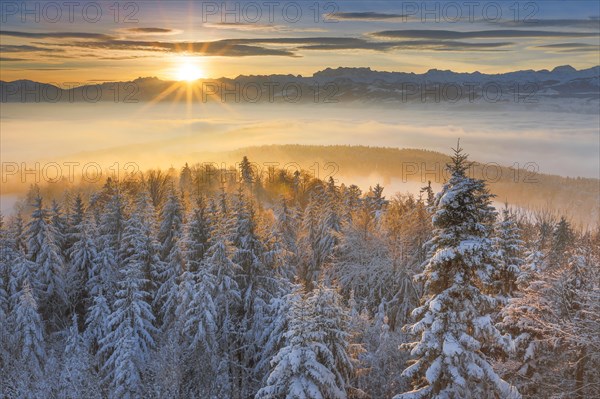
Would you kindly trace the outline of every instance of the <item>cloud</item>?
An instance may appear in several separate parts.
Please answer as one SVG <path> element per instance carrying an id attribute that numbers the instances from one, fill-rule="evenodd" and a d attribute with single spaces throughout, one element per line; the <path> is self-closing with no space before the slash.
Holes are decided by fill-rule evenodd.
<path id="1" fill-rule="evenodd" d="M 178 42 L 156 41 L 124 40 L 106 40 L 66 43 L 61 45 L 83 48 L 90 48 L 116 50 L 163 51 L 182 53 L 192 53 L 207 56 L 241 57 L 246 56 L 280 56 L 297 57 L 292 49 L 270 48 L 263 45 L 344 45 L 350 48 L 361 48 L 365 43 L 364 39 L 329 37 L 315 37 L 311 38 L 290 38 L 226 39 L 208 42 Z"/>
<path id="2" fill-rule="evenodd" d="M 137 28 L 130 28 L 126 29 L 127 32 L 143 34 L 165 34 L 177 32 L 175 31 L 167 28 L 147 27 L 139 27 Z"/>
<path id="3" fill-rule="evenodd" d="M 444 30 L 389 30 L 371 33 L 375 37 L 415 39 L 431 39 L 446 40 L 492 38 L 531 38 L 554 37 L 599 37 L 600 33 L 596 32 L 569 32 L 547 31 L 519 30 L 492 30 L 463 32 Z"/>
<path id="4" fill-rule="evenodd" d="M 27 68 L 24 70 L 35 71 L 62 71 L 75 70 L 72 68 Z"/>
<path id="5" fill-rule="evenodd" d="M 27 45 L 0 45 L 0 53 L 10 53 L 33 52 L 56 51 L 61 52 L 65 50 L 60 49 L 51 49 L 42 47 Z"/>
<path id="6" fill-rule="evenodd" d="M 357 49 L 381 51 L 399 50 L 403 49 L 412 50 L 451 51 L 479 51 L 486 50 L 505 51 L 495 49 L 512 45 L 512 42 L 480 43 L 474 43 L 455 41 L 429 40 L 414 40 L 410 41 L 371 42 L 365 41 L 359 44 L 319 44 L 302 46 L 301 49 L 318 50 L 346 50 Z"/>
<path id="7" fill-rule="evenodd" d="M 268 55 L 277 56 L 295 56 L 293 52 L 287 50 L 273 49 L 258 46 L 241 44 L 236 44 L 235 41 L 227 40 L 208 42 L 172 42 L 150 41 L 122 40 L 108 40 L 106 41 L 76 42 L 66 45 L 84 48 L 97 48 L 115 50 L 165 51 L 180 53 L 192 53 L 207 56 L 223 56 L 232 57 L 255 56 L 264 56 Z"/>
<path id="8" fill-rule="evenodd" d="M 331 15 L 329 14 L 325 14 L 326 17 L 330 19 L 341 20 L 348 20 L 371 21 L 381 21 L 407 18 L 407 15 L 401 14 L 391 14 L 372 12 L 339 12 Z"/>
<path id="9" fill-rule="evenodd" d="M 23 38 L 32 38 L 36 39 L 57 38 L 62 39 L 66 38 L 87 39 L 104 40 L 113 38 L 112 36 L 104 34 L 97 33 L 79 32 L 50 32 L 36 33 L 32 32 L 12 31 L 0 31 L 0 36 L 7 36 Z"/>
<path id="10" fill-rule="evenodd" d="M 271 24 L 249 23 L 221 22 L 215 23 L 204 23 L 202 26 L 206 28 L 213 29 L 259 32 L 327 32 L 327 29 L 317 28 L 305 28 L 293 26 L 279 25 Z"/>
<path id="11" fill-rule="evenodd" d="M 509 20 L 498 22 L 490 22 L 490 24 L 511 27 L 560 27 L 562 28 L 567 27 L 574 28 L 593 29 L 597 30 L 600 29 L 600 19 L 596 18 L 590 18 L 588 19 L 543 19 L 519 21 Z"/>
<path id="12" fill-rule="evenodd" d="M 366 41 L 362 39 L 343 37 L 304 37 L 302 38 L 273 38 L 239 39 L 228 39 L 220 40 L 220 42 L 248 44 L 360 44 Z"/>
<path id="13" fill-rule="evenodd" d="M 359 50 L 386 51 L 403 50 L 444 51 L 506 51 L 505 47 L 515 44 L 509 41 L 495 42 L 471 42 L 455 39 L 464 38 L 494 38 L 527 36 L 534 37 L 550 35 L 563 35 L 589 36 L 594 34 L 565 33 L 505 30 L 462 32 L 439 30 L 396 30 L 372 33 L 371 37 L 394 39 L 401 38 L 413 40 L 369 40 L 365 38 L 347 37 L 278 37 L 223 39 L 214 41 L 186 42 L 152 40 L 118 39 L 107 35 L 93 36 L 93 40 L 81 40 L 52 43 L 53 46 L 67 46 L 82 49 L 95 49 L 187 53 L 205 56 L 240 57 L 253 56 L 274 56 L 299 57 L 298 51 L 303 50 L 327 51 L 344 50 Z M 90 38 L 79 33 L 38 33 L 16 32 L 23 36 L 32 35 L 36 38 L 43 37 L 63 37 Z M 136 32 L 141 29 L 145 32 L 153 31 L 170 32 L 170 30 L 159 28 L 133 28 Z M 14 50 L 30 48 L 34 50 L 34 46 L 13 46 Z"/>
<path id="14" fill-rule="evenodd" d="M 241 57 L 246 56 L 280 56 L 297 57 L 297 50 L 361 50 L 388 51 L 402 49 L 437 51 L 505 51 L 501 47 L 511 46 L 513 42 L 479 43 L 472 43 L 461 41 L 443 40 L 377 41 L 369 41 L 364 39 L 341 37 L 316 37 L 292 38 L 252 38 L 226 39 L 209 42 L 177 42 L 155 41 L 123 40 L 90 41 L 70 43 L 61 45 L 91 49 L 125 50 L 138 51 L 163 51 L 179 53 L 190 53 L 207 56 Z M 287 46 L 287 48 L 281 48 L 265 47 L 270 46 Z"/>
<path id="15" fill-rule="evenodd" d="M 148 56 L 136 56 L 130 55 L 132 56 L 125 56 L 109 57 L 101 56 L 95 58 L 102 60 L 131 60 L 135 59 L 148 58 Z"/>
<path id="16" fill-rule="evenodd" d="M 29 61 L 28 59 L 20 58 L 4 57 L 0 57 L 0 62 L 7 62 L 24 61 Z"/>
<path id="17" fill-rule="evenodd" d="M 247 31 L 253 31 L 272 32 L 283 31 L 290 28 L 282 25 L 273 25 L 253 23 L 244 23 L 222 22 L 217 23 L 204 23 L 203 27 L 211 29 L 222 29 L 226 30 Z"/>
<path id="18" fill-rule="evenodd" d="M 600 53 L 600 46 L 591 44 L 583 43 L 555 43 L 557 44 L 552 44 L 536 46 L 535 48 L 541 49 L 548 50 L 561 53 L 570 52 L 596 52 Z"/>

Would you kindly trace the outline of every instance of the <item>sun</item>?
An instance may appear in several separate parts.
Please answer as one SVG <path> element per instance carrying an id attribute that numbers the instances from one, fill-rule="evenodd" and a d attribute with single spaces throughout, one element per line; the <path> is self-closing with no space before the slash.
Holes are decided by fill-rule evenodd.
<path id="1" fill-rule="evenodd" d="M 180 81 L 184 81 L 191 82 L 199 79 L 204 77 L 204 74 L 202 70 L 198 65 L 193 62 L 189 60 L 184 60 L 178 67 L 176 71 L 176 79 Z"/>

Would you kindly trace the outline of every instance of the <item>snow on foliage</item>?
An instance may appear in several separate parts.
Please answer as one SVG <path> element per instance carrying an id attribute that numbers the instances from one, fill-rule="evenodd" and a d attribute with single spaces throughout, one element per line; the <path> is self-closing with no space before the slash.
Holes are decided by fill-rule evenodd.
<path id="1" fill-rule="evenodd" d="M 409 194 L 385 197 L 379 183 L 364 193 L 356 186 L 320 180 L 306 172 L 271 169 L 266 177 L 245 158 L 240 171 L 241 184 L 232 179 L 238 171 L 210 169 L 189 163 L 180 171 L 151 171 L 121 181 L 110 177 L 102 187 L 71 185 L 61 198 L 35 185 L 13 215 L 0 219 L 0 397 L 10 399 L 33 398 L 160 398 L 213 399 L 270 398 L 343 399 L 389 398 L 403 391 L 397 398 L 513 398 L 530 397 L 585 399 L 599 396 L 600 344 L 599 297 L 600 231 L 583 232 L 572 227 L 568 220 L 546 212 L 518 214 L 506 207 L 498 219 L 485 183 L 467 176 L 467 159 L 458 148 L 451 162 L 451 178 L 436 197 L 429 183 L 418 198 Z"/>

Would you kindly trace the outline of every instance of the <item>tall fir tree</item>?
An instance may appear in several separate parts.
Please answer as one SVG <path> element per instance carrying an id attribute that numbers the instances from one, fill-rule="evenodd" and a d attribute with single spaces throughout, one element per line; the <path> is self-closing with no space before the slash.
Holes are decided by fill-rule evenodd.
<path id="1" fill-rule="evenodd" d="M 483 351 L 495 346 L 507 347 L 508 345 L 493 324 L 490 316 L 496 305 L 495 299 L 483 293 L 490 281 L 495 268 L 491 235 L 496 214 L 491 204 L 492 195 L 488 191 L 484 181 L 468 177 L 466 173 L 469 166 L 466 156 L 458 144 L 448 168 L 452 175 L 436 198 L 433 218 L 434 236 L 430 242 L 430 253 L 423 272 L 416 277 L 424 282 L 424 293 L 421 305 L 412 312 L 417 322 L 409 326 L 411 333 L 420 335 L 420 340 L 409 345 L 415 360 L 402 374 L 414 380 L 414 390 L 394 397 L 398 399 L 437 398 L 471 398 L 498 397 L 507 399 L 520 398 L 518 391 L 498 376 Z"/>
<path id="2" fill-rule="evenodd" d="M 110 384 L 110 398 L 132 399 L 142 397 L 144 386 L 143 382 L 144 370 L 151 351 L 155 345 L 155 336 L 157 332 L 153 324 L 155 319 L 149 301 L 151 296 L 145 289 L 147 283 L 142 270 L 145 265 L 143 257 L 129 257 L 121 274 L 113 310 L 108 319 L 108 334 L 100 342 L 101 347 L 100 354 L 107 357 L 103 367 L 106 381 Z"/>
<path id="3" fill-rule="evenodd" d="M 331 353 L 333 359 L 333 363 L 330 367 L 330 371 L 335 375 L 337 386 L 345 392 L 350 386 L 350 382 L 354 372 L 354 363 L 350 356 L 349 351 L 350 328 L 349 323 L 350 318 L 348 312 L 343 306 L 339 294 L 333 289 L 321 284 L 312 291 L 307 299 L 311 308 L 313 308 L 316 316 L 316 322 L 319 330 L 323 332 L 323 342 Z"/>
<path id="4" fill-rule="evenodd" d="M 94 277 L 94 273 L 97 269 L 95 263 L 98 259 L 98 253 L 95 238 L 97 236 L 95 227 L 90 216 L 84 216 L 75 229 L 76 233 L 73 236 L 73 243 L 70 249 L 69 255 L 71 259 L 70 268 L 68 275 L 68 290 L 70 301 L 75 308 L 80 318 L 84 318 L 86 303 L 89 297 L 89 291 L 97 292 L 98 287 L 93 287 L 94 281 L 90 282 L 90 278 Z"/>
<path id="5" fill-rule="evenodd" d="M 76 314 L 73 314 L 72 321 L 68 333 L 61 362 L 60 379 L 58 383 L 58 393 L 59 397 L 67 399 L 90 398 L 100 398 L 99 382 L 94 371 L 91 357 L 84 342 L 83 338 L 79 331 L 79 322 Z"/>
<path id="6" fill-rule="evenodd" d="M 83 336 L 86 345 L 88 349 L 96 358 L 95 364 L 101 367 L 106 359 L 102 355 L 98 353 L 101 347 L 101 341 L 107 336 L 110 331 L 108 320 L 111 313 L 111 310 L 108 303 L 101 290 L 93 294 L 92 302 L 87 311 L 85 322 L 85 328 Z"/>
<path id="7" fill-rule="evenodd" d="M 41 317 L 38 311 L 38 305 L 33 292 L 28 281 L 24 281 L 20 292 L 19 301 L 15 310 L 16 328 L 16 343 L 20 353 L 18 355 L 19 362 L 22 369 L 25 374 L 21 376 L 28 383 L 37 383 L 43 378 L 43 374 L 46 354 L 44 332 L 44 325 Z"/>
<path id="8" fill-rule="evenodd" d="M 237 351 L 241 374 L 239 389 L 241 397 L 246 397 L 254 390 L 254 386 L 261 380 L 256 374 L 256 364 L 260 356 L 261 350 L 258 346 L 258 339 L 265 327 L 265 321 L 268 311 L 268 304 L 279 288 L 276 275 L 268 267 L 265 263 L 265 248 L 257 230 L 257 217 L 251 200 L 244 193 L 244 188 L 240 187 L 236 198 L 235 209 L 234 230 L 232 236 L 232 244 L 234 248 L 233 260 L 241 269 L 237 279 L 242 299 L 238 317 L 240 325 L 240 333 L 235 343 L 240 347 Z"/>
<path id="9" fill-rule="evenodd" d="M 495 248 L 498 253 L 499 263 L 494 272 L 492 289 L 494 293 L 498 295 L 502 298 L 510 298 L 514 293 L 517 288 L 517 281 L 520 275 L 524 262 L 524 243 L 521 239 L 521 233 L 514 216 L 510 211 L 507 204 L 502 211 L 502 218 L 497 227 L 497 236 L 495 240 Z"/>
<path id="10" fill-rule="evenodd" d="M 161 263 L 159 256 L 159 247 L 156 238 L 156 226 L 155 211 L 150 201 L 149 195 L 147 191 L 142 189 L 137 195 L 130 217 L 126 220 L 120 244 L 120 263 L 125 270 L 129 265 L 134 264 L 138 267 L 145 285 L 144 290 L 150 294 L 153 299 L 155 296 L 158 282 L 160 281 Z"/>
<path id="11" fill-rule="evenodd" d="M 285 335 L 285 344 L 274 357 L 271 363 L 273 367 L 267 379 L 266 385 L 257 392 L 256 399 L 279 398 L 320 399 L 346 399 L 347 396 L 343 386 L 339 387 L 337 378 L 332 370 L 335 366 L 335 358 L 331 351 L 326 344 L 326 332 L 319 323 L 320 316 L 313 305 L 307 299 L 305 293 L 298 292 L 288 298 L 292 301 L 288 329 Z"/>
<path id="12" fill-rule="evenodd" d="M 234 251 L 232 240 L 233 221 L 228 212 L 229 206 L 225 193 L 221 192 L 218 199 L 219 203 L 212 202 L 211 206 L 212 219 L 211 223 L 213 227 L 207 256 L 203 263 L 200 267 L 214 277 L 214 285 L 215 289 L 213 300 L 216 311 L 217 339 L 218 349 L 221 354 L 217 368 L 218 376 L 215 382 L 218 393 L 217 397 L 234 397 L 235 387 L 238 383 L 234 376 L 240 375 L 239 364 L 235 362 L 239 354 L 237 350 L 239 340 L 238 331 L 239 315 L 241 307 L 242 295 L 238 281 L 242 268 L 232 260 Z"/>
<path id="13" fill-rule="evenodd" d="M 43 305 L 40 311 L 51 319 L 53 324 L 59 323 L 64 313 L 64 308 L 67 304 L 65 277 L 65 262 L 61 254 L 61 250 L 57 244 L 57 238 L 58 234 L 50 222 L 48 212 L 43 206 L 42 198 L 38 196 L 34 200 L 34 209 L 27 227 L 27 237 L 28 257 L 37 266 L 37 274 L 34 282 L 30 282 L 32 287 L 40 290 L 38 297 Z"/>
<path id="14" fill-rule="evenodd" d="M 196 201 L 195 205 L 189 214 L 187 223 L 184 230 L 185 234 L 185 245 L 187 266 L 186 267 L 188 271 L 194 272 L 198 271 L 202 262 L 207 255 L 211 231 L 211 225 L 207 206 L 204 197 L 199 196 Z"/>

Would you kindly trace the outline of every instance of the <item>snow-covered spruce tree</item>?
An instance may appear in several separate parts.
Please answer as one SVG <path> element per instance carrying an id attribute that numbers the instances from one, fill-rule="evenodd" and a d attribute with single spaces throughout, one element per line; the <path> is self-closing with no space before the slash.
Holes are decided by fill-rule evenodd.
<path id="1" fill-rule="evenodd" d="M 154 212 L 147 193 L 144 189 L 137 196 L 133 211 L 125 223 L 121 245 L 122 260 L 112 312 L 108 318 L 108 333 L 100 342 L 99 357 L 106 359 L 103 368 L 106 382 L 110 383 L 110 397 L 138 397 L 142 395 L 142 377 L 149 351 L 154 345 L 154 316 L 149 302 L 152 297 L 148 290 L 151 285 L 149 281 L 158 261 L 156 249 L 154 222 Z"/>
<path id="2" fill-rule="evenodd" d="M 240 187 L 236 200 L 235 209 L 234 230 L 232 236 L 232 243 L 234 250 L 233 261 L 242 268 L 237 278 L 242 300 L 239 314 L 240 332 L 237 342 L 240 348 L 236 351 L 241 373 L 239 389 L 242 398 L 256 391 L 261 378 L 256 371 L 256 365 L 260 357 L 261 349 L 258 345 L 259 339 L 266 327 L 270 301 L 279 291 L 278 276 L 268 266 L 265 261 L 266 249 L 258 233 L 258 220 L 251 199 L 244 194 L 243 187 Z"/>
<path id="3" fill-rule="evenodd" d="M 298 264 L 299 251 L 298 250 L 298 232 L 299 224 L 295 214 L 290 208 L 286 199 L 282 197 L 280 200 L 280 204 L 275 211 L 275 229 L 273 234 L 281 245 L 281 253 L 284 258 L 282 274 L 291 279 L 297 272 L 296 268 Z"/>
<path id="4" fill-rule="evenodd" d="M 68 227 L 67 218 L 64 214 L 62 207 L 58 201 L 52 200 L 50 209 L 49 214 L 49 219 L 51 224 L 54 231 L 55 238 L 55 242 L 61 252 L 62 259 L 68 260 L 68 255 L 67 251 L 68 247 Z"/>
<path id="5" fill-rule="evenodd" d="M 495 241 L 495 245 L 498 255 L 499 263 L 494 270 L 492 292 L 498 295 L 502 300 L 512 296 L 517 287 L 517 281 L 524 263 L 523 257 L 524 249 L 524 243 L 521 239 L 520 230 L 516 222 L 514 214 L 511 214 L 507 204 L 502 211 L 502 220 L 498 223 L 497 230 L 497 236 Z"/>
<path id="6" fill-rule="evenodd" d="M 208 214 L 208 209 L 204 197 L 200 196 L 196 199 L 195 205 L 188 216 L 186 226 L 184 230 L 185 234 L 185 245 L 187 266 L 187 270 L 191 272 L 195 272 L 199 270 L 200 265 L 206 256 L 208 251 L 211 229 L 210 220 Z"/>
<path id="7" fill-rule="evenodd" d="M 341 218 L 340 214 L 342 205 L 340 194 L 340 189 L 335 184 L 333 177 L 330 177 L 327 183 L 325 195 L 326 195 L 327 205 L 324 212 L 323 219 L 323 223 L 325 232 L 325 236 L 327 241 L 323 243 L 327 252 L 331 253 L 338 242 L 337 234 L 341 231 Z"/>
<path id="8" fill-rule="evenodd" d="M 383 195 L 384 188 L 380 184 L 376 184 L 376 186 L 370 189 L 369 193 L 365 199 L 374 217 L 378 218 L 384 208 L 388 202 Z"/>
<path id="9" fill-rule="evenodd" d="M 347 395 L 343 387 L 338 386 L 336 375 L 332 372 L 331 367 L 335 362 L 333 355 L 325 343 L 326 332 L 322 330 L 318 322 L 320 317 L 306 298 L 306 294 L 298 291 L 297 295 L 291 295 L 287 297 L 292 301 L 288 329 L 285 335 L 285 346 L 281 348 L 272 361 L 273 368 L 267 380 L 267 384 L 256 393 L 256 399 L 288 398 L 293 399 L 346 399 Z"/>
<path id="10" fill-rule="evenodd" d="M 571 250 L 574 239 L 574 234 L 569 223 L 563 215 L 555 226 L 552 234 L 551 247 L 548 259 L 550 268 L 554 269 L 565 266 L 568 262 L 570 255 L 569 251 Z"/>
<path id="11" fill-rule="evenodd" d="M 172 270 L 168 278 L 159 288 L 156 299 L 163 299 L 162 312 L 162 331 L 157 344 L 158 348 L 152 363 L 154 386 L 154 394 L 159 397 L 170 398 L 217 398 L 219 392 L 216 386 L 216 370 L 218 363 L 218 349 L 216 345 L 216 314 L 213 301 L 214 289 L 214 277 L 203 262 L 208 248 L 209 223 L 202 200 L 199 202 L 203 209 L 193 209 L 185 226 L 181 226 L 172 241 L 173 245 L 165 266 Z"/>
<path id="12" fill-rule="evenodd" d="M 67 221 L 69 233 L 69 243 L 72 244 L 73 242 L 72 235 L 77 233 L 77 228 L 83 221 L 86 211 L 84 201 L 80 193 L 78 193 L 73 200 L 69 212 L 67 216 Z"/>
<path id="13" fill-rule="evenodd" d="M 249 186 L 254 182 L 255 176 L 254 176 L 252 163 L 248 160 L 247 156 L 244 156 L 240 164 L 240 172 L 242 181 L 248 186 Z"/>
<path id="14" fill-rule="evenodd" d="M 84 316 L 85 311 L 84 307 L 89 296 L 89 291 L 94 289 L 89 282 L 90 278 L 94 277 L 94 273 L 97 269 L 95 263 L 98 259 L 98 253 L 95 239 L 97 235 L 95 227 L 91 218 L 86 215 L 74 229 L 73 240 L 69 255 L 71 260 L 68 275 L 68 291 L 70 300 L 80 317 Z"/>
<path id="15" fill-rule="evenodd" d="M 189 166 L 187 162 L 186 162 L 180 173 L 179 178 L 179 187 L 181 191 L 187 194 L 191 194 L 193 182 L 192 170 Z"/>
<path id="16" fill-rule="evenodd" d="M 23 282 L 27 280 L 34 292 L 39 292 L 39 289 L 36 290 L 32 283 L 37 281 L 36 275 L 37 268 L 36 264 L 27 259 L 25 254 L 8 244 L 0 249 L 0 261 L 4 266 L 6 291 L 9 302 L 9 314 L 13 312 L 19 299 Z"/>
<path id="17" fill-rule="evenodd" d="M 262 349 L 260 359 L 256 364 L 255 369 L 258 375 L 262 375 L 261 386 L 265 386 L 271 369 L 270 366 L 271 361 L 274 357 L 285 344 L 285 334 L 289 327 L 290 313 L 291 306 L 298 297 L 301 290 L 295 288 L 290 282 L 286 288 L 286 293 L 272 299 L 269 305 L 270 309 L 269 313 L 270 317 L 266 323 L 266 326 L 258 341 Z M 289 296 L 296 296 L 294 299 Z"/>
<path id="18" fill-rule="evenodd" d="M 11 309 L 11 303 L 9 295 L 10 287 L 9 287 L 11 275 L 12 261 L 15 256 L 15 252 L 8 242 L 3 216 L 0 212 L 0 370 L 4 370 L 0 375 L 0 387 L 5 387 L 7 382 L 4 380 L 8 379 L 8 371 L 12 361 L 13 356 L 9 333 L 11 329 L 8 324 L 13 320 L 9 320 L 9 316 Z M 8 392 L 1 388 L 0 389 L 0 395 L 8 396 Z"/>
<path id="19" fill-rule="evenodd" d="M 420 195 L 421 197 L 424 193 L 426 195 L 425 202 L 425 203 L 427 207 L 433 207 L 435 203 L 435 195 L 431 185 L 431 181 L 428 181 L 428 184 L 420 189 Z"/>
<path id="20" fill-rule="evenodd" d="M 299 237 L 299 248 L 302 255 L 299 276 L 309 290 L 312 289 L 319 279 L 321 274 L 322 268 L 328 258 L 332 253 L 334 241 L 330 230 L 325 222 L 324 215 L 324 205 L 326 196 L 323 190 L 322 184 L 317 184 L 313 188 L 310 194 L 310 199 L 304 211 L 302 220 L 301 233 Z"/>
<path id="21" fill-rule="evenodd" d="M 6 232 L 3 216 L 0 212 L 0 368 L 3 368 L 5 363 L 9 356 L 8 343 L 8 316 L 10 308 L 9 290 L 10 273 L 11 265 L 8 263 L 11 256 L 12 248 L 10 248 L 6 238 Z"/>
<path id="22" fill-rule="evenodd" d="M 319 330 L 323 332 L 323 342 L 331 353 L 333 360 L 333 364 L 329 365 L 331 372 L 336 376 L 336 385 L 345 392 L 348 387 L 354 371 L 354 364 L 348 352 L 349 340 L 350 336 L 349 315 L 347 311 L 343 306 L 341 302 L 341 298 L 336 291 L 321 284 L 318 285 L 309 295 L 308 300 L 310 307 L 314 309 L 314 312 L 317 317 L 315 321 Z"/>
<path id="23" fill-rule="evenodd" d="M 100 290 L 93 295 L 91 304 L 87 312 L 85 323 L 85 328 L 83 336 L 85 343 L 88 349 L 96 358 L 96 364 L 101 366 L 105 360 L 98 352 L 101 346 L 100 344 L 101 340 L 107 336 L 110 331 L 108 321 L 111 311 L 107 301 L 101 290 Z"/>
<path id="24" fill-rule="evenodd" d="M 99 385 L 99 381 L 93 368 L 92 358 L 88 351 L 83 338 L 78 329 L 78 322 L 77 315 L 73 314 L 72 324 L 69 330 L 65 344 L 61 365 L 60 375 L 60 379 L 58 383 L 58 394 L 60 398 L 68 399 L 91 398 L 100 398 Z"/>
<path id="25" fill-rule="evenodd" d="M 213 301 L 214 287 L 214 277 L 205 268 L 195 272 L 185 272 L 180 283 L 180 297 L 179 304 L 176 310 L 177 322 L 181 324 L 183 359 L 178 359 L 182 375 L 181 393 L 186 397 L 193 398 L 218 398 L 219 388 L 215 382 L 217 375 L 219 356 L 217 341 L 217 318 L 216 309 Z"/>
<path id="26" fill-rule="evenodd" d="M 176 241 L 180 239 L 184 223 L 184 211 L 181 199 L 174 190 L 174 188 L 172 188 L 169 193 L 166 201 L 162 209 L 160 217 L 160 225 L 158 233 L 158 240 L 160 247 L 160 254 L 161 260 L 166 262 L 172 250 L 176 243 Z"/>
<path id="27" fill-rule="evenodd" d="M 126 219 L 126 198 L 120 193 L 118 183 L 112 183 L 109 191 L 111 194 L 102 210 L 102 212 L 99 217 L 100 248 L 109 250 L 117 260 L 118 259 L 122 236 Z M 116 188 L 111 186 L 115 184 Z"/>
<path id="28" fill-rule="evenodd" d="M 21 211 L 19 210 L 9 221 L 8 225 L 7 232 L 6 240 L 7 244 L 15 250 L 25 255 L 27 254 L 27 246 L 26 242 L 27 240 L 24 223 Z"/>
<path id="29" fill-rule="evenodd" d="M 122 236 L 120 254 L 121 252 L 121 258 L 120 262 L 125 269 L 127 265 L 134 263 L 139 269 L 141 273 L 141 277 L 144 281 L 144 290 L 151 295 L 151 299 L 155 297 L 156 287 L 159 277 L 161 263 L 158 254 L 158 245 L 156 240 L 155 211 L 152 205 L 147 191 L 142 189 L 138 194 L 133 207 L 133 211 L 130 216 L 126 221 Z"/>
<path id="30" fill-rule="evenodd" d="M 87 288 L 88 294 L 93 297 L 101 293 L 109 303 L 112 303 L 116 289 L 118 278 L 117 253 L 109 246 L 101 246 L 97 248 L 97 255 L 92 264 L 92 268 L 88 277 Z M 102 235 L 98 241 L 103 242 L 103 238 Z"/>
<path id="31" fill-rule="evenodd" d="M 121 249 L 123 233 L 126 220 L 126 199 L 119 191 L 119 186 L 109 178 L 102 192 L 98 195 L 97 204 L 90 202 L 90 209 L 97 214 L 95 218 L 97 222 L 97 255 L 88 282 L 88 291 L 91 296 L 101 292 L 109 303 L 113 302 L 118 280 L 118 265 L 121 259 Z M 100 200 L 102 196 L 107 197 L 104 204 Z"/>
<path id="32" fill-rule="evenodd" d="M 490 315 L 496 304 L 494 299 L 482 292 L 495 268 L 491 234 L 496 214 L 491 204 L 491 198 L 484 181 L 468 177 L 466 173 L 469 166 L 466 156 L 458 144 L 448 168 L 452 175 L 435 199 L 435 212 L 432 217 L 434 236 L 430 242 L 430 255 L 424 266 L 424 272 L 416 277 L 424 282 L 424 293 L 421 306 L 412 311 L 417 321 L 408 328 L 414 334 L 420 334 L 420 340 L 409 345 L 415 362 L 402 373 L 414 381 L 414 390 L 394 397 L 398 399 L 415 399 L 419 398 L 438 399 L 521 398 L 517 390 L 499 377 L 482 351 L 494 345 L 508 346 L 492 323 Z"/>
<path id="33" fill-rule="evenodd" d="M 153 300 L 153 305 L 157 319 L 156 324 L 160 326 L 161 332 L 157 338 L 157 350 L 151 365 L 154 383 L 153 385 L 154 395 L 158 397 L 179 397 L 182 393 L 182 385 L 185 380 L 183 373 L 185 368 L 181 363 L 186 344 L 182 339 L 182 332 L 185 321 L 178 312 L 178 307 L 184 302 L 189 303 L 189 292 L 182 292 L 182 279 L 186 266 L 186 255 L 184 234 L 184 212 L 182 199 L 176 194 L 173 181 L 160 215 L 160 226 L 158 230 L 158 252 L 160 260 L 158 264 L 158 272 L 153 279 L 157 287 L 156 293 Z"/>
<path id="34" fill-rule="evenodd" d="M 238 329 L 238 315 L 240 311 L 242 297 L 237 280 L 241 271 L 240 266 L 232 261 L 234 249 L 231 242 L 232 221 L 228 213 L 228 203 L 226 197 L 222 193 L 219 204 L 211 204 L 212 212 L 212 231 L 209 247 L 206 258 L 200 267 L 206 269 L 207 273 L 213 276 L 215 289 L 213 299 L 216 311 L 217 337 L 218 349 L 220 356 L 218 368 L 218 376 L 215 381 L 216 388 L 218 392 L 217 397 L 232 397 L 233 381 L 238 366 L 236 362 L 236 345 Z"/>
<path id="35" fill-rule="evenodd" d="M 17 366 L 19 371 L 16 377 L 21 380 L 19 384 L 22 391 L 17 397 L 31 398 L 35 397 L 43 379 L 43 375 L 45 359 L 45 352 L 44 327 L 42 319 L 38 311 L 38 305 L 33 292 L 28 281 L 26 279 L 22 285 L 17 306 L 15 310 L 15 331 L 16 347 L 18 348 L 17 359 Z"/>
<path id="36" fill-rule="evenodd" d="M 147 282 L 142 271 L 146 264 L 144 248 L 136 248 L 136 251 L 129 256 L 122 272 L 117 291 L 113 311 L 108 318 L 108 333 L 100 342 L 101 347 L 100 352 L 101 356 L 106 356 L 106 361 L 103 368 L 107 381 L 110 385 L 109 398 L 130 399 L 143 397 L 143 374 L 150 351 L 155 345 L 154 337 L 157 329 L 153 326 L 154 318 L 149 301 L 150 295 L 145 289 Z M 145 241 L 139 244 L 146 245 Z M 133 218 L 138 217 L 134 213 Z M 134 225 L 140 225 L 137 221 Z"/>
<path id="37" fill-rule="evenodd" d="M 346 188 L 342 183 L 342 194 L 341 194 L 343 205 L 342 218 L 342 222 L 350 222 L 353 216 L 353 213 L 359 210 L 363 202 L 362 198 L 361 200 L 362 193 L 359 187 L 355 185 L 351 185 Z"/>
<path id="38" fill-rule="evenodd" d="M 180 279 L 185 267 L 185 253 L 183 231 L 184 227 L 183 206 L 179 197 L 172 188 L 163 207 L 160 218 L 161 222 L 158 234 L 159 255 L 161 260 L 156 282 L 158 286 L 157 292 L 153 302 L 157 311 L 157 317 L 163 329 L 168 328 L 174 321 L 175 308 L 177 307 L 177 302 L 178 290 Z"/>
<path id="39" fill-rule="evenodd" d="M 65 281 L 65 263 L 57 243 L 57 233 L 50 222 L 47 210 L 43 207 L 42 198 L 38 196 L 34 200 L 34 209 L 27 227 L 27 243 L 29 259 L 36 264 L 37 270 L 36 282 L 30 281 L 32 288 L 39 289 L 39 295 L 35 294 L 42 304 L 40 313 L 49 319 L 53 325 L 58 323 L 64 312 L 67 299 Z"/>

